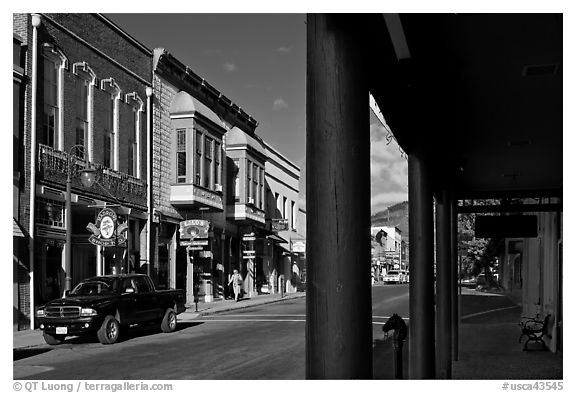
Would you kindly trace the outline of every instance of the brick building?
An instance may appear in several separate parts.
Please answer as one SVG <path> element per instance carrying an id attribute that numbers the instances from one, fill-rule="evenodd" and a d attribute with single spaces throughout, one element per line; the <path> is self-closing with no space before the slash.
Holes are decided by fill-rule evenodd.
<path id="1" fill-rule="evenodd" d="M 279 218 L 290 219 L 290 225 L 279 231 L 294 232 L 297 210 L 299 169 L 264 142 L 255 132 L 258 124 L 251 116 L 164 49 L 154 49 L 153 162 L 153 212 L 152 241 L 155 258 L 152 270 L 158 276 L 160 285 L 186 290 L 188 303 L 193 303 L 195 284 L 200 297 L 207 301 L 225 297 L 228 293 L 227 280 L 233 269 L 238 269 L 243 277 L 243 290 L 248 297 L 277 291 L 277 278 L 283 273 L 290 281 L 292 268 L 289 263 L 283 264 L 284 259 L 290 260 L 289 238 L 278 237 L 279 230 L 272 227 L 272 220 Z M 269 204 L 271 178 L 282 190 L 275 189 L 277 199 L 280 192 L 286 207 L 280 214 L 276 212 L 276 201 Z M 190 230 L 199 235 L 189 236 Z M 283 250 L 281 244 L 287 245 Z"/>
<path id="2" fill-rule="evenodd" d="M 256 135 L 257 121 L 206 81 L 163 49 L 149 50 L 101 14 L 14 14 L 14 279 L 14 330 L 34 327 L 33 307 L 62 295 L 63 291 L 87 276 L 138 271 L 149 274 L 158 288 L 186 289 L 188 303 L 194 302 L 194 290 L 207 301 L 226 297 L 228 276 L 236 267 L 243 274 L 246 296 L 278 291 L 277 278 L 282 273 L 290 283 L 286 288 L 295 290 L 293 272 L 298 277 L 303 270 L 303 250 L 300 246 L 296 271 L 291 264 L 290 238 L 295 235 L 300 170 Z M 103 209 L 111 209 L 117 217 L 117 232 L 125 228 L 115 243 L 105 245 L 94 243 L 91 232 Z M 92 186 L 84 186 L 80 179 L 86 169 L 95 169 L 96 181 Z M 70 216 L 66 207 L 67 174 L 71 179 Z M 289 222 L 285 229 L 275 228 L 271 223 L 278 218 Z M 275 190 L 277 199 L 269 206 L 270 191 Z M 277 201 L 284 201 L 283 210 L 276 211 Z"/>
<path id="3" fill-rule="evenodd" d="M 36 305 L 61 295 L 67 281 L 73 285 L 86 276 L 138 269 L 146 254 L 144 250 L 148 200 L 147 193 L 147 150 L 148 106 L 147 93 L 151 95 L 152 53 L 106 18 L 98 14 L 14 14 L 14 153 L 14 224 L 23 229 L 14 253 L 15 275 L 15 328 L 22 329 L 34 324 L 30 311 Z M 87 225 L 95 222 L 99 209 L 109 207 L 116 212 L 119 224 L 126 228 L 125 244 L 104 247 L 90 244 Z M 84 187 L 79 179 L 81 171 L 88 168 L 95 169 L 96 180 L 92 187 Z M 66 227 L 66 191 L 67 173 L 71 178 L 71 228 Z M 66 247 L 70 247 L 71 265 L 68 269 L 65 261 Z M 71 245 L 66 244 L 66 231 L 71 231 Z"/>

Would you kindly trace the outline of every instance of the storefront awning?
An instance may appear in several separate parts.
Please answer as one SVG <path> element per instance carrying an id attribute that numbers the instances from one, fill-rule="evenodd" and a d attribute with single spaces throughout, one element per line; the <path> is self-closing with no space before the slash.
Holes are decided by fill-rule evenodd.
<path id="1" fill-rule="evenodd" d="M 278 235 L 274 234 L 270 234 L 272 235 L 268 235 L 267 238 L 268 239 L 272 240 L 278 243 L 288 243 L 287 241 Z"/>
<path id="2" fill-rule="evenodd" d="M 19 224 L 15 218 L 13 218 L 13 237 L 26 237 L 23 232 Z"/>

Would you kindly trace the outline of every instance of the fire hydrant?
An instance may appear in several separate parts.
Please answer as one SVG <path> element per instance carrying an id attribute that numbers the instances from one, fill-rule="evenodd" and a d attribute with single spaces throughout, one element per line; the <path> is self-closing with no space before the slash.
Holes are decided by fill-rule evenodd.
<path id="1" fill-rule="evenodd" d="M 382 329 L 387 337 L 389 331 L 394 330 L 393 336 L 394 358 L 394 370 L 396 379 L 402 379 L 403 377 L 402 350 L 403 344 L 407 336 L 407 327 L 403 319 L 399 315 L 395 313 L 389 318 L 383 326 Z"/>

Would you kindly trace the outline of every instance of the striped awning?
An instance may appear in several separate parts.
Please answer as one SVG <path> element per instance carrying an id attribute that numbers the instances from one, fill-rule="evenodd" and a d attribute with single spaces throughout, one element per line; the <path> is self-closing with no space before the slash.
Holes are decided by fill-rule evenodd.
<path id="1" fill-rule="evenodd" d="M 13 237 L 26 237 L 23 232 L 19 224 L 15 218 L 13 218 Z"/>

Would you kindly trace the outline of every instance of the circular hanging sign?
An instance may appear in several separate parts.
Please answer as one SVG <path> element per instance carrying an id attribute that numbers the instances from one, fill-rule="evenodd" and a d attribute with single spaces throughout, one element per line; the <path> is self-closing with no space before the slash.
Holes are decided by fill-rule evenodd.
<path id="1" fill-rule="evenodd" d="M 114 226 L 115 226 L 114 222 L 110 216 L 104 216 L 100 222 L 100 229 L 101 237 L 105 239 L 110 239 L 114 234 Z"/>

